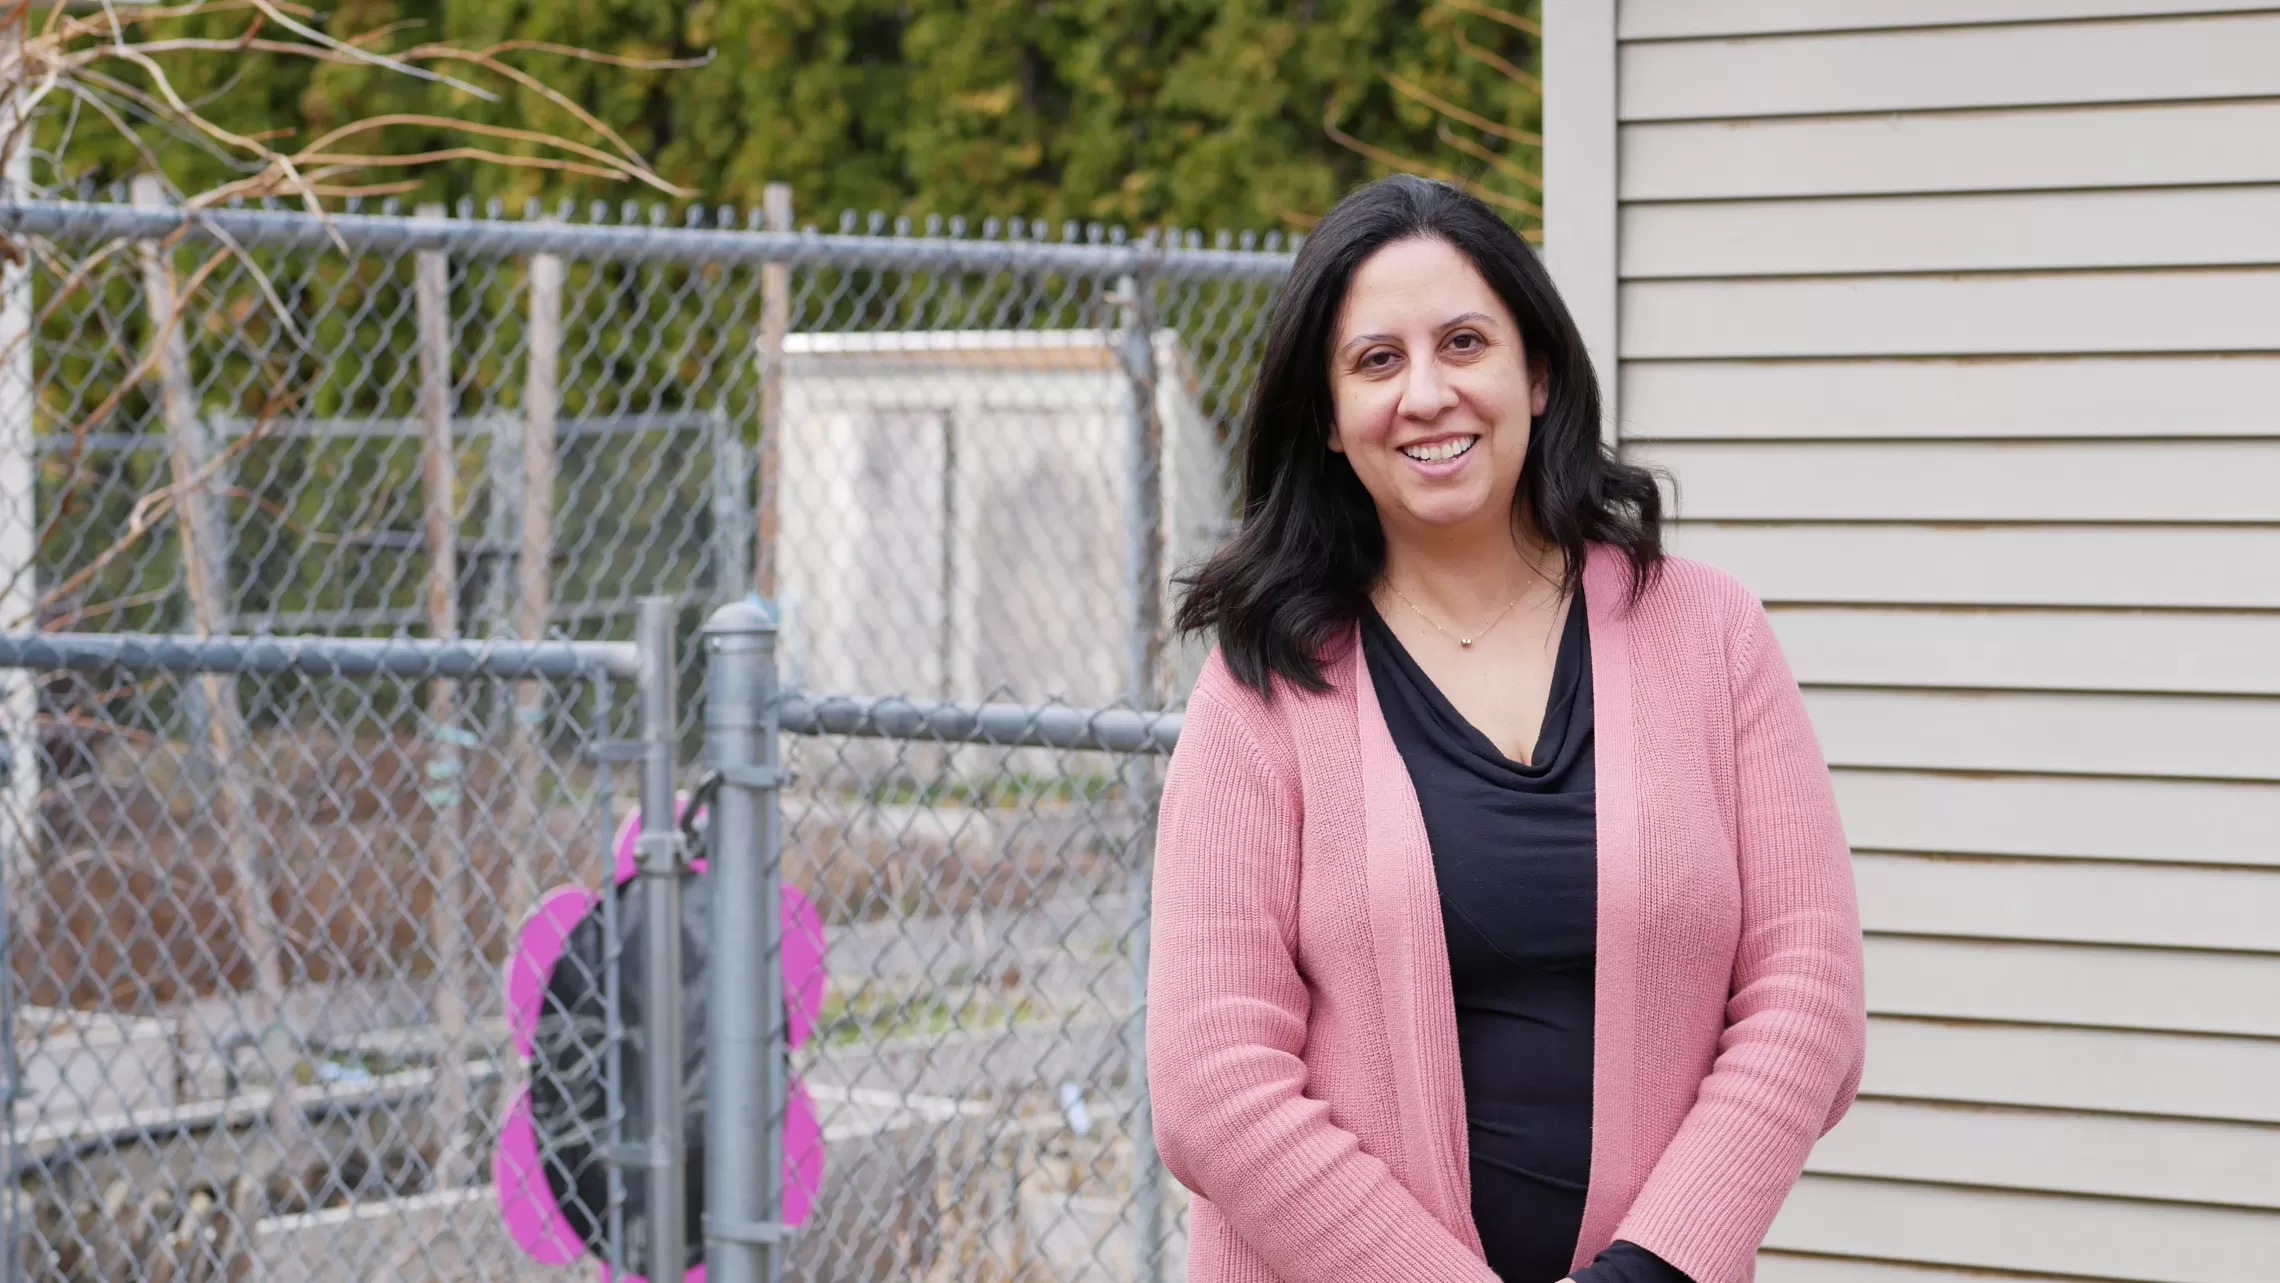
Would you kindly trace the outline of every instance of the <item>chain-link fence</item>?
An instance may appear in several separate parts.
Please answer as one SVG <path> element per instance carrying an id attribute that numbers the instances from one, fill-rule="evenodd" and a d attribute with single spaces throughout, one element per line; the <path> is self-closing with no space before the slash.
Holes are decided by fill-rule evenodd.
<path id="1" fill-rule="evenodd" d="M 43 1280 L 564 1277 L 597 1265 L 654 1277 L 656 1261 L 702 1263 L 723 1279 L 1149 1279 L 1179 1270 L 1181 1208 L 1149 1141 L 1142 1027 L 1155 763 L 1177 741 L 1177 714 L 779 692 L 773 617 L 752 603 L 725 607 L 701 635 L 708 672 L 704 775 L 676 770 L 672 599 L 645 609 L 636 644 L 45 634 L 0 638 L 0 666 L 31 675 L 83 736 L 46 750 L 37 811 L 7 819 L 45 855 L 9 891 L 7 1152 L 14 1180 L 0 1223 L 13 1276 Z M 639 779 L 639 822 L 614 823 L 612 762 Z M 238 686 L 240 721 L 214 720 L 221 685 Z M 536 706 L 544 719 L 490 716 Z"/>
<path id="2" fill-rule="evenodd" d="M 1227 449 L 1262 339 L 1266 305 L 1290 258 L 1279 243 L 1181 234 L 1130 241 L 1098 226 L 960 221 L 771 232 L 729 210 L 692 209 L 673 227 L 661 208 L 445 215 L 228 208 L 185 217 L 148 185 L 129 203 L 32 202 L 0 209 L 0 224 L 29 254 L 0 307 L 0 533 L 0 627 L 86 630 L 628 638 L 636 594 L 666 591 L 694 609 L 756 588 L 785 610 L 788 673 L 811 687 L 940 698 L 1129 699 L 1134 630 L 1157 646 L 1165 580 L 1219 537 L 1232 508 Z"/>
<path id="3" fill-rule="evenodd" d="M 598 883 L 614 824 L 608 730 L 624 705 L 612 684 L 633 674 L 629 646 L 18 634 L 0 641 L 0 660 L 42 691 L 41 788 L 30 811 L 4 816 L 10 840 L 32 848 L 7 890 L 8 1205 L 2 1210 L 9 1277 L 44 1280 L 501 1278 L 519 1268 L 491 1181 L 495 1143 L 528 1079 L 500 970 L 545 886 Z M 542 725 L 495 714 L 534 703 L 549 713 Z"/>
<path id="4" fill-rule="evenodd" d="M 0 210 L 27 263 L 0 286 L 0 624 L 13 666 L 0 665 L 10 1078 L 8 1269 L 31 1279 L 546 1277 L 674 1259 L 673 1236 L 731 1280 L 747 1247 L 801 1278 L 1144 1279 L 1177 1275 L 1181 1200 L 1151 1154 L 1140 1056 L 1151 801 L 1193 655 L 1165 638 L 1170 576 L 1219 538 L 1232 510 L 1227 457 L 1284 247 L 994 221 L 775 232 L 718 209 L 670 225 L 636 211 L 310 215 L 261 207 L 182 214 L 140 190 L 137 204 L 29 203 Z M 706 648 L 692 644 L 703 608 L 757 592 L 783 626 L 769 673 L 782 679 L 781 778 L 730 769 L 700 788 Z M 692 1185 L 652 1184 L 658 1129 L 705 1137 L 725 1062 L 750 1067 L 756 1037 L 779 1076 L 755 1144 L 682 1154 Z M 771 851 L 782 933 L 717 932 L 718 892 L 745 904 L 754 870 L 664 877 L 717 820 Z M 637 598 L 654 594 L 648 651 L 679 637 L 671 754 L 628 769 Z M 745 1208 L 708 1227 L 703 1174 L 775 1145 L 773 1188 L 731 1171 Z M 687 1091 L 650 1095 L 671 1072 L 660 1018 L 683 1023 Z M 674 757 L 704 804 L 677 818 L 658 800 Z M 756 1035 L 751 993 L 693 981 L 759 972 L 774 986 Z M 640 775 L 654 832 L 626 827 Z"/>

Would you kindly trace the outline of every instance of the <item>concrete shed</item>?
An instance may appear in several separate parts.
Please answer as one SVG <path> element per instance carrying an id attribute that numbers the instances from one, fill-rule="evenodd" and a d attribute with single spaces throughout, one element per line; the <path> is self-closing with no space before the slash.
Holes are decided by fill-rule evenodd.
<path id="1" fill-rule="evenodd" d="M 2280 5 L 2203 0 L 1546 0 L 1547 255 L 1614 393 L 1610 432 L 1676 478 L 1676 549 L 1733 570 L 1768 603 L 1835 771 L 1869 932 L 1870 1059 L 1860 1106 L 1816 1151 L 1761 1258 L 1762 1283 L 1960 1283 L 1965 1279 L 2260 1283 L 2280 1279 Z"/>

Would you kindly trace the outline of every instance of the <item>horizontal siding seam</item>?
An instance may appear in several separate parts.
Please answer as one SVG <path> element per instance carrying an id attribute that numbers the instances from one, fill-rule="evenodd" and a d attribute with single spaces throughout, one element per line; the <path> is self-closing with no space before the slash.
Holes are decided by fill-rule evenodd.
<path id="1" fill-rule="evenodd" d="M 2280 441 L 2280 419 L 2274 431 L 2227 434 L 2160 435 L 2156 434 L 2070 435 L 2029 435 L 1985 433 L 1968 435 L 1899 435 L 1895 434 L 1746 436 L 1740 435 L 1680 435 L 1627 431 L 1622 438 L 1623 443 L 1660 444 L 1679 446 L 1770 448 L 1795 446 L 1808 447 L 1889 446 L 1920 447 L 1928 451 L 1951 446 L 1992 445 L 2030 447 L 2101 446 L 2110 445 L 2160 447 L 2176 445 L 2252 445 Z"/>
<path id="2" fill-rule="evenodd" d="M 1799 686 L 1806 691 L 1880 692 L 1898 694 L 1942 694 L 2001 697 L 2006 695 L 2175 700 L 2202 700 L 2226 702 L 2264 702 L 2280 708 L 2280 692 L 2213 690 L 2201 687 L 2184 689 L 2057 686 L 2024 686 L 2013 684 L 1962 685 L 1951 682 L 1847 681 L 1819 679 L 1799 679 Z"/>
<path id="3" fill-rule="evenodd" d="M 2207 776 L 2160 774 L 2109 771 L 1992 769 L 1832 761 L 1828 763 L 1832 770 L 1863 774 L 1878 773 L 1942 777 L 1987 782 L 2010 780 L 2112 781 L 2138 783 L 2194 783 L 2244 787 L 2280 788 L 2280 781 L 2259 777 Z"/>
<path id="4" fill-rule="evenodd" d="M 1789 518 L 1679 517 L 1667 525 L 1728 528 L 1760 528 L 1829 527 L 1927 529 L 1969 532 L 1996 529 L 2045 529 L 2067 531 L 2152 528 L 2157 529 L 2265 531 L 2280 530 L 2280 521 L 2219 520 L 2215 521 L 2098 519 L 2092 520 L 2064 520 L 2032 519 L 2020 520 L 1928 518 L 1840 518 L 1818 517 Z"/>
<path id="5" fill-rule="evenodd" d="M 1774 593 L 1761 596 L 1762 604 L 1769 609 L 1818 609 L 1919 610 L 1937 612 L 1978 612 L 2042 610 L 2075 613 L 2155 613 L 2189 615 L 2256 616 L 2280 616 L 2280 606 L 2207 606 L 2011 603 L 1978 603 L 1974 602 L 1930 603 L 1919 600 L 1878 600 L 1847 598 L 1786 597 Z"/>
<path id="6" fill-rule="evenodd" d="M 2205 1200 L 2126 1195 L 1907 1177 L 1865 1175 L 1841 1172 L 1815 1171 L 1808 1160 L 1807 1173 L 1823 1180 L 1997 1194 L 2008 1196 L 2040 1198 L 2056 1201 L 2091 1201 L 2099 1203 L 2206 1209 L 2280 1218 L 2280 1211 L 2264 1205 L 2211 1202 Z"/>
<path id="7" fill-rule="evenodd" d="M 1624 366 L 1660 364 L 1813 363 L 1831 364 L 1904 361 L 1981 363 L 1999 361 L 2251 358 L 2280 356 L 2280 345 L 2264 346 L 2183 348 L 2047 349 L 2008 349 L 1884 352 L 1875 351 L 1745 354 L 1704 352 L 1652 354 L 1620 353 L 1618 358 Z"/>
<path id="8" fill-rule="evenodd" d="M 1826 193 L 1780 194 L 1761 196 L 1639 197 L 1620 199 L 1618 209 L 1631 207 L 1665 209 L 1743 205 L 1803 205 L 1840 202 L 1862 203 L 1942 198 L 1966 199 L 1982 195 L 1993 197 L 2037 197 L 2082 194 L 2102 195 L 2122 193 L 2155 194 L 2189 191 L 2235 189 L 2280 189 L 2280 179 L 2203 182 L 2154 183 L 2141 182 L 2073 187 L 2035 188 L 2004 191 Z"/>
<path id="9" fill-rule="evenodd" d="M 1617 116 L 1617 129 L 1633 126 L 1679 125 L 1744 125 L 1759 122 L 1773 122 L 1872 120 L 1906 117 L 1938 117 L 2180 106 L 2280 104 L 2280 92 L 2181 98 L 2161 97 L 2065 100 L 2012 103 L 1956 104 L 1936 107 L 1868 108 L 1837 111 L 1819 110 L 1700 116 Z"/>
<path id="10" fill-rule="evenodd" d="M 2176 1030 L 2045 1021 L 2035 1021 L 1940 1015 L 1872 1013 L 1872 1020 L 1952 1028 L 2109 1033 L 2122 1036 L 2154 1036 L 2166 1039 L 2280 1047 L 2280 1036 L 2194 1030 Z"/>
<path id="11" fill-rule="evenodd" d="M 1761 1248 L 1759 1256 L 1806 1261 L 1821 1261 L 1899 1267 L 1913 1271 L 1989 1283 L 2144 1283 L 2137 1277 L 2067 1273 L 2030 1272 L 1916 1259 L 1817 1252 L 1791 1249 Z"/>
<path id="12" fill-rule="evenodd" d="M 2177 870 L 2235 873 L 2280 873 L 2280 863 L 2242 863 L 2204 860 L 2184 861 L 2067 853 L 2055 854 L 2024 854 L 2013 852 L 1987 852 L 1907 847 L 1883 844 L 1850 848 L 1853 856 L 1882 856 L 1976 864 L 2015 863 L 2037 865 L 2062 864 L 2072 865 L 2125 866 L 2150 872 Z M 1894 768 L 1838 767 L 1846 772 L 1888 771 Z M 1920 774 L 1941 774 L 1935 771 L 1916 769 L 1893 773 Z M 2265 788 L 2280 789 L 2280 784 L 2265 784 Z M 1959 775 L 1975 773 L 1951 772 Z"/>
<path id="13" fill-rule="evenodd" d="M 2232 9 L 2220 8 L 2135 15 L 2086 15 L 1978 20 L 1956 20 L 1919 24 L 1890 23 L 1877 25 L 1819 28 L 1746 28 L 1667 35 L 1628 36 L 1618 33 L 1618 47 L 1727 43 L 1741 40 L 1770 41 L 1791 38 L 1870 37 L 1957 30 L 2090 26 L 2247 17 L 2280 14 L 2280 6 Z"/>
<path id="14" fill-rule="evenodd" d="M 1999 947 L 2089 949 L 2151 954 L 2280 961 L 2280 946 L 2269 948 L 2161 944 L 2103 938 L 2044 935 L 1992 935 L 1980 933 L 1872 928 L 1863 930 L 1864 939 L 1916 940 L 1973 944 Z M 2118 1028 L 2124 1026 L 2084 1026 L 2070 1021 L 2028 1022 L 2078 1028 Z M 2154 1029 L 2185 1033 L 2208 1032 L 2194 1029 L 2131 1025 L 2131 1029 Z M 2280 1039 L 2280 1035 L 2228 1034 L 2234 1036 Z M 2155 867 L 2166 871 L 2197 866 L 2161 865 Z M 1879 851 L 1872 854 L 1916 857 L 1903 853 Z M 1856 850 L 1855 856 L 1868 853 Z"/>
<path id="15" fill-rule="evenodd" d="M 1677 275 L 1621 275 L 1620 284 L 1710 286 L 1728 284 L 1759 286 L 1771 283 L 1794 284 L 1896 280 L 1949 280 L 1957 283 L 2062 277 L 2123 277 L 2201 275 L 2280 274 L 2280 251 L 2269 257 L 2227 262 L 2135 265 L 2097 264 L 2079 266 L 1891 269 L 1887 268 L 1849 271 L 1762 271 L 1738 273 L 1725 272 Z"/>
<path id="16" fill-rule="evenodd" d="M 2187 191 L 2271 187 L 2280 179 L 2256 178 L 2151 183 L 2136 181 L 2107 184 L 2076 182 L 2055 186 L 2009 187 L 2000 186 L 1892 188 L 1799 193 L 1781 192 L 1711 196 L 1620 196 L 1617 206 L 1678 206 L 1695 204 L 1842 201 L 1925 198 L 2013 197 L 2028 198 L 2052 195 Z"/>
<path id="17" fill-rule="evenodd" d="M 2280 1143 L 2280 1122 L 2215 1118 L 2181 1118 L 2177 1115 L 2129 1110 L 2014 1103 L 1987 1104 L 1944 1097 L 1929 1097 L 1898 1093 L 1864 1092 L 1858 1095 L 1858 1101 L 1923 1107 L 1967 1114 L 1991 1114 L 2018 1113 L 2065 1117 L 2078 1116 L 2157 1123 L 2184 1122 L 2200 1125 L 2267 1132 Z"/>

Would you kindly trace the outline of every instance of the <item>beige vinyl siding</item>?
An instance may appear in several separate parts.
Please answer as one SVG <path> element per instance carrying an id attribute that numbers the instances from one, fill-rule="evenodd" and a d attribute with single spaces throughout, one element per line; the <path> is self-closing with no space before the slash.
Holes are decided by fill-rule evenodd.
<path id="1" fill-rule="evenodd" d="M 2268 1283 L 2280 1258 L 2280 4 L 2072 0 L 1627 0 L 1618 5 L 1614 351 L 1596 353 L 1616 387 L 1625 449 L 1670 474 L 1675 550 L 1726 567 L 1766 600 L 1828 756 L 1855 856 L 1869 971 L 1870 1053 L 1858 1109 L 1819 1146 L 1767 1242 L 1764 1283 L 1953 1283 L 1981 1277 Z"/>
<path id="2" fill-rule="evenodd" d="M 2251 186 L 2015 194 L 1827 198 L 1819 200 L 1748 200 L 1628 207 L 1621 220 L 1622 270 L 1632 278 L 1943 272 L 1986 270 L 2185 267 L 2269 264 L 2280 259 L 2280 188 Z M 2165 229 L 2159 237 L 2144 234 L 2150 226 Z"/>
<path id="3" fill-rule="evenodd" d="M 1890 1015 L 2143 1029 L 2280 1037 L 2280 958 L 2241 953 L 1904 936 L 1882 929 L 1867 941 L 1872 1005 Z M 2272 1136 L 2243 1137 L 2243 1144 L 2265 1157 Z M 2280 1182 L 2280 1165 L 2271 1165 L 2271 1180 Z"/>
<path id="4" fill-rule="evenodd" d="M 1924 1100 L 2280 1125 L 2280 1097 L 2271 1089 L 2280 1074 L 2280 1039 L 1942 1018 L 1904 1017 L 1870 1014 L 1867 1063 L 1861 1090 L 1868 1098 Z M 1958 1184 L 1974 1184 L 1968 1172 L 1958 1175 Z"/>
<path id="5" fill-rule="evenodd" d="M 2280 12 L 2069 23 L 1931 28 L 1629 44 L 1619 58 L 1619 113 L 1628 122 L 2139 102 L 2166 102 L 2257 97 L 2280 92 Z"/>
<path id="6" fill-rule="evenodd" d="M 1888 360 L 1630 362 L 1620 369 L 1626 440 L 1940 439 L 1944 438 L 2271 437 L 2280 400 L 2280 356 L 2254 353 L 2218 356 L 2123 356 Z"/>
<path id="7" fill-rule="evenodd" d="M 1619 34 L 1625 41 L 1861 30 L 1884 28 L 1920 28 L 2234 12 L 2273 11 L 2270 0 L 1850 0 L 1844 4 L 1818 0 L 1627 0 L 1620 7 Z"/>
<path id="8" fill-rule="evenodd" d="M 2280 101 L 2259 101 L 2055 108 L 1993 112 L 1939 112 L 1629 124 L 1619 129 L 1618 182 L 1626 201 L 2102 189 L 2280 181 Z"/>
<path id="9" fill-rule="evenodd" d="M 2270 611 L 2280 609 L 2280 529 L 2269 526 L 1939 525 L 1745 522 L 1682 522 L 1670 541 L 1678 552 L 1727 568 L 1771 603 L 1827 603 L 2209 609 Z"/>
<path id="10" fill-rule="evenodd" d="M 1620 354 L 1624 359 L 1793 358 L 2163 352 L 2266 351 L 2280 349 L 2280 268 L 2062 273 L 1768 278 L 1628 283 L 1620 291 Z"/>
<path id="11" fill-rule="evenodd" d="M 2270 523 L 2280 520 L 2280 441 L 2179 441 L 2154 438 L 2128 441 L 1952 441 L 1654 444 L 1637 451 L 1639 458 L 1684 480 L 1679 503 L 1687 518 L 1735 520 L 2188 523 Z"/>
<path id="12" fill-rule="evenodd" d="M 2019 855 L 2095 861 L 2233 865 L 2280 871 L 2280 791 L 2269 784 L 2148 778 L 1854 769 L 1839 766 L 1831 772 L 1848 836 L 1858 849 L 1958 855 Z"/>
<path id="13" fill-rule="evenodd" d="M 1882 685 L 1922 687 L 2280 695 L 2280 615 L 2207 612 L 2006 610 L 1855 607 L 1782 607 L 1770 613 L 1792 669 L 1802 682 L 1820 685 Z"/>
<path id="14" fill-rule="evenodd" d="M 1772 1247 L 2017 1270 L 2054 1271 L 2082 1278 L 2156 1280 L 2162 1283 L 2270 1283 L 2270 1236 L 2280 1232 L 2280 1214 L 2265 1210 L 2062 1195 L 1808 1174 L 1790 1197 L 1767 1240 Z"/>

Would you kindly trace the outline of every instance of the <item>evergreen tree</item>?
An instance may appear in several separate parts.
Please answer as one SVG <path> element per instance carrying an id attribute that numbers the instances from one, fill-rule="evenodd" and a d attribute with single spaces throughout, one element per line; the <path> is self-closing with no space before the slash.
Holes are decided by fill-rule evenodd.
<path id="1" fill-rule="evenodd" d="M 323 19 L 330 33 L 403 55 L 428 41 L 503 46 L 502 58 L 606 124 L 704 203 L 756 204 L 767 181 L 791 183 L 804 220 L 834 225 L 840 208 L 1182 226 L 1301 229 L 1353 184 L 1397 166 L 1469 180 L 1524 226 L 1532 225 L 1539 99 L 1526 70 L 1536 56 L 1532 22 L 1480 0 L 703 0 L 345 0 Z M 569 132 L 571 112 L 536 89 L 503 83 L 498 103 L 366 66 L 191 54 L 176 56 L 184 88 L 212 96 L 209 113 L 235 128 L 323 130 L 377 114 L 434 115 Z M 469 164 L 434 170 L 408 198 L 650 199 L 621 183 L 572 173 Z M 93 141 L 62 158 L 69 175 L 110 182 L 142 163 L 126 146 Z M 162 158 L 185 188 L 212 184 L 217 162 L 185 141 Z M 368 144 L 401 150 L 467 140 L 407 124 Z M 235 34 L 246 25 L 243 11 L 182 19 L 202 35 Z M 570 46 L 641 60 L 705 60 L 691 67 L 632 66 L 571 56 Z"/>

